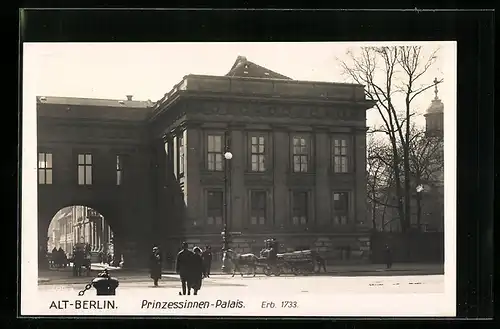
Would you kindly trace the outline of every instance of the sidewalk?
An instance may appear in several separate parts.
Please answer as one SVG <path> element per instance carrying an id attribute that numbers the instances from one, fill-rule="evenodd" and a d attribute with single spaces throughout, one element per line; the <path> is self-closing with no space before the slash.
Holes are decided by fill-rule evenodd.
<path id="1" fill-rule="evenodd" d="M 149 278 L 149 271 L 146 269 L 125 269 L 109 266 L 105 264 L 96 263 L 91 265 L 91 271 L 89 277 L 85 274 L 80 277 L 74 277 L 72 274 L 72 267 L 50 269 L 44 270 L 39 270 L 38 275 L 38 284 L 51 284 L 58 283 L 62 284 L 67 283 L 67 284 L 76 283 L 85 283 L 89 282 L 97 276 L 97 274 L 107 268 L 111 276 L 119 276 L 120 280 L 131 282 L 136 281 L 142 281 Z"/>
<path id="2" fill-rule="evenodd" d="M 363 264 L 351 265 L 345 264 L 333 265 L 326 265 L 327 272 L 320 272 L 313 275 L 330 276 L 391 276 L 414 275 L 437 275 L 444 274 L 444 264 L 427 264 L 401 263 L 399 264 L 394 264 L 391 269 L 386 269 L 386 266 L 382 264 Z M 92 264 L 92 270 L 90 276 L 72 277 L 72 268 L 58 269 L 39 271 L 38 284 L 77 284 L 90 282 L 101 271 L 106 267 L 112 276 L 119 278 L 120 281 L 133 282 L 149 281 L 149 269 L 126 269 L 109 267 L 103 264 Z M 165 280 L 176 280 L 178 279 L 174 270 L 165 269 L 163 272 Z M 219 269 L 219 265 L 214 264 L 210 275 L 219 276 L 227 275 Z"/>
<path id="3" fill-rule="evenodd" d="M 327 272 L 326 273 L 322 270 L 320 274 L 325 275 L 340 275 L 338 274 L 347 275 L 351 274 L 353 275 L 357 274 L 368 275 L 370 274 L 375 275 L 388 275 L 392 272 L 392 275 L 435 275 L 444 274 L 444 264 L 429 264 L 407 263 L 401 263 L 399 264 L 394 264 L 391 269 L 386 269 L 385 264 L 352 264 L 326 265 Z M 217 266 L 212 265 L 211 275 L 221 275 L 225 274 Z M 176 274 L 172 269 L 172 271 L 164 270 L 163 274 Z"/>

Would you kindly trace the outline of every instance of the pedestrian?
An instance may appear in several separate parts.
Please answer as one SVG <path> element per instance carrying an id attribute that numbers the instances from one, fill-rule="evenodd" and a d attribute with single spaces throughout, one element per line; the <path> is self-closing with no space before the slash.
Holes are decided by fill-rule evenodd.
<path id="1" fill-rule="evenodd" d="M 161 255 L 157 246 L 153 247 L 152 252 L 150 256 L 150 273 L 152 280 L 153 278 L 154 286 L 157 287 L 158 286 L 158 282 L 162 275 L 162 260 Z"/>
<path id="2" fill-rule="evenodd" d="M 190 285 L 192 288 L 195 296 L 201 288 L 203 276 L 203 272 L 204 268 L 203 266 L 202 251 L 198 246 L 193 249 L 193 254 L 191 262 L 191 280 Z"/>
<path id="3" fill-rule="evenodd" d="M 208 278 L 209 276 L 210 278 L 211 265 L 212 259 L 211 246 L 207 245 L 205 248 L 205 249 L 202 254 L 203 266 L 203 276 Z"/>
<path id="4" fill-rule="evenodd" d="M 55 246 L 52 250 L 51 255 L 51 263 L 52 267 L 60 267 L 58 266 L 59 264 L 58 251 L 56 247 Z"/>
<path id="5" fill-rule="evenodd" d="M 67 257 L 65 252 L 60 246 L 58 250 L 58 255 L 60 264 L 60 268 L 61 267 L 65 268 L 67 265 Z"/>
<path id="6" fill-rule="evenodd" d="M 316 261 L 318 268 L 318 273 L 322 271 L 320 270 L 323 269 L 325 273 L 327 272 L 326 267 L 326 263 L 325 259 L 318 254 L 316 254 Z"/>
<path id="7" fill-rule="evenodd" d="M 188 281 L 190 278 L 191 269 L 193 254 L 193 252 L 188 249 L 188 243 L 183 241 L 182 246 L 182 250 L 177 254 L 176 263 L 176 271 L 180 276 L 182 287 L 182 295 L 190 295 L 191 287 L 188 286 Z"/>
<path id="8" fill-rule="evenodd" d="M 113 262 L 113 255 L 110 253 L 108 253 L 107 256 L 107 262 L 109 266 L 111 266 Z"/>
<path id="9" fill-rule="evenodd" d="M 392 268 L 392 262 L 393 264 L 392 255 L 392 251 L 388 245 L 386 243 L 385 248 L 385 254 L 386 268 L 388 269 Z"/>

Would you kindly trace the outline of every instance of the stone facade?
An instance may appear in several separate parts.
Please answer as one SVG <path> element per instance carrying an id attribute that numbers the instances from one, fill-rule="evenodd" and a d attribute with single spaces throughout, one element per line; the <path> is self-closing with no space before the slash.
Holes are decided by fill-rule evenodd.
<path id="1" fill-rule="evenodd" d="M 230 231 L 242 232 L 230 243 L 241 252 L 253 252 L 262 245 L 265 238 L 277 237 L 286 249 L 315 248 L 320 252 L 331 253 L 338 247 L 362 250 L 357 238 L 367 236 L 366 213 L 366 110 L 374 105 L 365 99 L 363 85 L 295 81 L 239 57 L 229 76 L 206 76 L 188 75 L 156 103 L 147 102 L 44 97 L 38 99 L 38 151 L 54 153 L 53 184 L 39 186 L 40 238 L 45 240 L 47 220 L 62 207 L 70 205 L 86 205 L 99 211 L 107 220 L 124 249 L 133 244 L 140 254 L 157 242 L 166 251 L 175 252 L 183 239 L 192 244 L 217 246 L 221 244 L 222 223 L 226 221 Z M 76 155 L 82 153 L 93 153 L 93 185 L 78 186 Z M 334 140 L 345 141 L 345 163 L 341 173 L 335 170 L 333 152 Z M 262 162 L 265 170 L 252 170 L 252 141 L 263 140 Z M 334 193 L 344 196 L 345 208 L 338 223 L 334 217 Z M 115 161 L 117 154 L 124 157 L 124 183 L 117 187 Z M 225 205 L 223 210 L 209 205 L 209 196 L 222 196 Z M 253 199 L 257 200 L 257 194 L 265 205 L 260 208 L 259 223 L 255 222 Z M 294 140 L 303 141 L 306 150 L 302 159 L 294 150 Z M 220 136 L 218 150 L 209 150 L 208 136 Z M 215 170 L 209 167 L 209 152 L 223 163 Z M 220 159 L 227 149 L 234 157 L 228 162 Z M 308 165 L 294 173 L 297 160 Z M 297 205 L 299 196 L 305 199 L 298 211 Z"/>

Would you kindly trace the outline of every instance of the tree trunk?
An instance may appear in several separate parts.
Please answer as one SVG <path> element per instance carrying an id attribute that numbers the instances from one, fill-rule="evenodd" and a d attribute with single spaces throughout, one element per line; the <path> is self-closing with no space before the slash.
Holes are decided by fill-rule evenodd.
<path id="1" fill-rule="evenodd" d="M 421 202 L 421 192 L 417 192 L 417 196 L 416 200 L 417 206 L 417 228 L 420 233 L 421 230 L 421 215 L 422 211 Z"/>
<path id="2" fill-rule="evenodd" d="M 395 183 L 398 209 L 398 213 L 402 232 L 406 232 L 405 217 L 405 210 L 403 206 L 403 199 L 402 201 L 403 192 L 401 184 L 401 173 L 399 165 L 400 163 L 400 157 L 398 156 L 398 152 L 396 138 L 395 136 L 390 136 L 393 154 L 393 163 L 394 181 Z"/>
<path id="3" fill-rule="evenodd" d="M 375 201 L 372 201 L 372 222 L 373 230 L 375 231 L 377 230 L 376 219 L 376 212 L 377 206 Z M 374 199 L 372 200 L 375 200 L 375 192 L 373 195 Z"/>
<path id="4" fill-rule="evenodd" d="M 403 162 L 404 164 L 404 209 L 406 229 L 408 229 L 411 223 L 411 197 L 410 174 L 410 158 L 409 154 L 410 130 L 410 104 L 411 106 L 410 97 L 410 93 L 407 93 L 406 98 L 406 122 L 405 140 L 401 141 L 403 146 L 404 152 Z M 410 89 L 411 87 L 411 78 L 410 80 Z"/>

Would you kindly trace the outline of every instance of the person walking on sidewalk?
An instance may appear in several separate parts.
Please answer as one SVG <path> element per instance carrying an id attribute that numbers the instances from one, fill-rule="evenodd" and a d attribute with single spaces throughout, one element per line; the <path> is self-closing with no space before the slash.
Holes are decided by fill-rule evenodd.
<path id="1" fill-rule="evenodd" d="M 190 275 L 192 275 L 192 260 L 194 256 L 192 251 L 188 250 L 188 243 L 183 241 L 182 246 L 182 250 L 177 254 L 176 263 L 176 271 L 180 276 L 182 287 L 182 295 L 190 295 L 191 287 L 188 286 L 188 281 L 190 281 Z"/>
<path id="2" fill-rule="evenodd" d="M 158 286 L 158 282 L 162 275 L 162 260 L 161 255 L 157 246 L 156 246 L 152 248 L 152 253 L 150 256 L 150 275 L 153 280 L 155 288 L 156 287 Z"/>
<path id="3" fill-rule="evenodd" d="M 191 282 L 187 283 L 193 288 L 194 294 L 196 296 L 198 292 L 201 288 L 203 276 L 204 267 L 203 266 L 202 252 L 200 248 L 196 246 L 193 250 L 193 256 L 191 262 L 192 262 L 191 269 Z"/>
<path id="4" fill-rule="evenodd" d="M 202 254 L 203 266 L 203 276 L 208 278 L 210 275 L 211 266 L 212 258 L 211 247 L 207 245 L 205 248 L 205 249 Z"/>
<path id="5" fill-rule="evenodd" d="M 386 243 L 385 248 L 385 254 L 386 268 L 388 269 L 392 268 L 392 262 L 393 264 L 392 257 L 392 251 L 388 245 Z"/>

